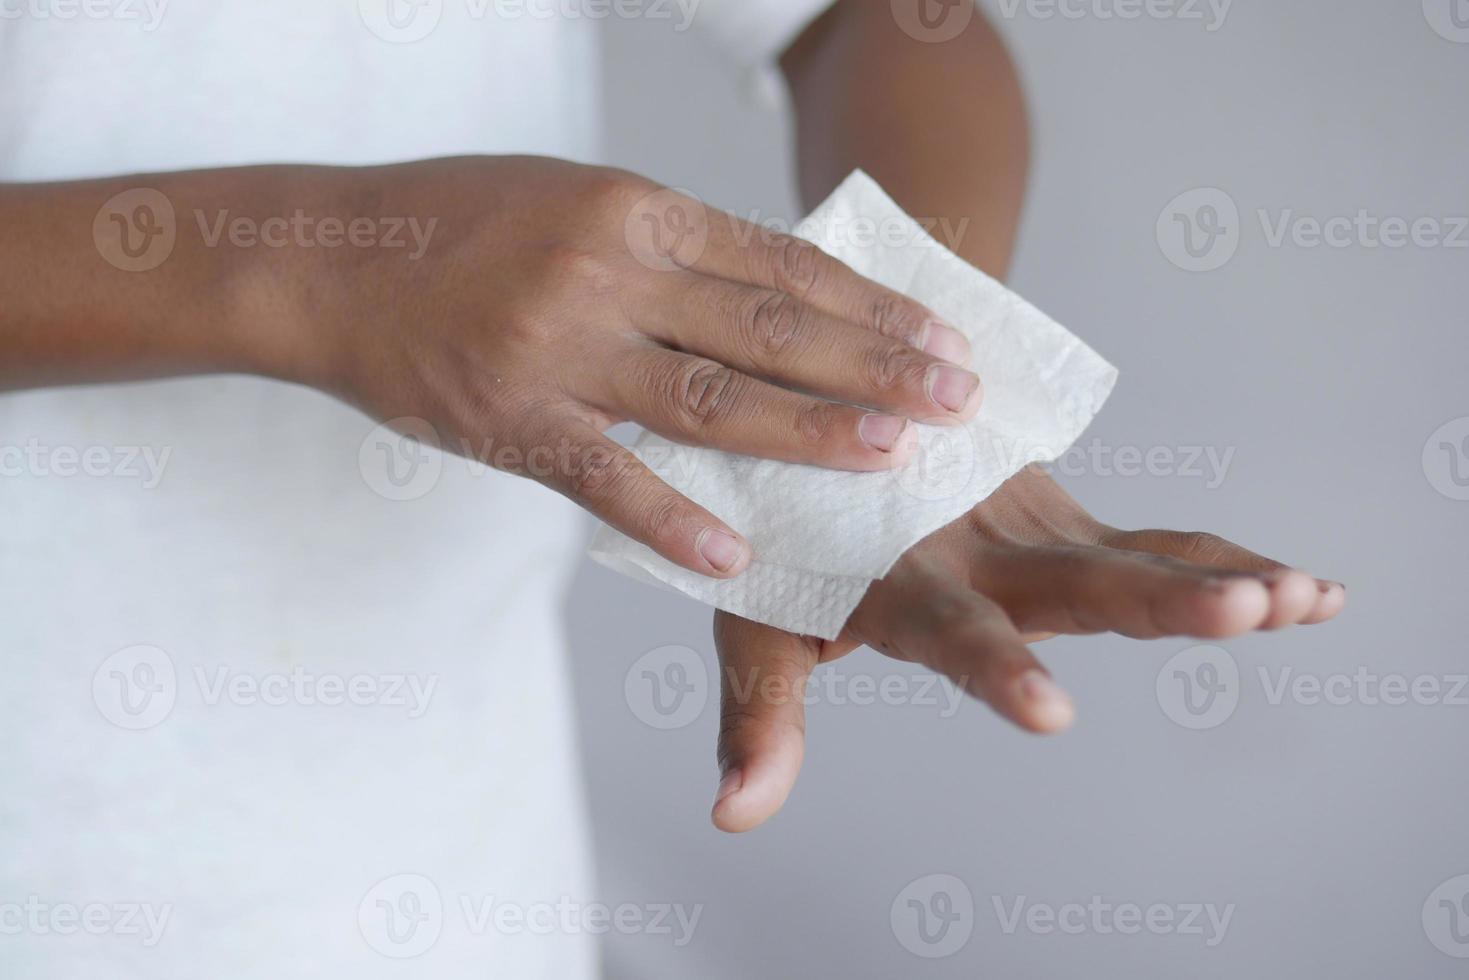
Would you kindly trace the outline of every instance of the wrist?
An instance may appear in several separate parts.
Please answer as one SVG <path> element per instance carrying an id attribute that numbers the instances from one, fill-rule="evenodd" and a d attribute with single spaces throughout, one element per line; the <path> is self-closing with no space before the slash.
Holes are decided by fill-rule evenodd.
<path id="1" fill-rule="evenodd" d="M 324 267 L 325 251 L 302 238 L 303 217 L 330 207 L 321 197 L 327 168 L 271 166 L 220 172 L 220 178 L 207 195 L 208 202 L 178 217 L 202 257 L 205 280 L 211 284 L 215 299 L 213 339 L 218 343 L 217 356 L 229 369 L 330 390 L 339 368 L 329 328 L 336 318 L 323 308 L 324 283 L 333 270 Z"/>

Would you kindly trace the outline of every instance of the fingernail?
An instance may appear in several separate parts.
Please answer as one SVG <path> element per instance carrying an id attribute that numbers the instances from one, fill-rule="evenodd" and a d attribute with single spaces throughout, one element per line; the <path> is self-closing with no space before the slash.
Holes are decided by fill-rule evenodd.
<path id="1" fill-rule="evenodd" d="M 1346 588 L 1343 583 L 1326 580 L 1318 580 L 1317 585 L 1319 590 L 1322 594 L 1326 594 L 1330 592 L 1334 589 L 1340 589 L 1345 592 Z"/>
<path id="2" fill-rule="evenodd" d="M 897 446 L 909 424 L 907 419 L 895 416 L 879 414 L 867 414 L 859 421 L 859 436 L 864 443 L 874 449 L 890 454 Z"/>
<path id="3" fill-rule="evenodd" d="M 1074 714 L 1074 705 L 1070 696 L 1051 680 L 1044 672 L 1032 669 L 1020 676 L 1017 685 L 1022 698 L 1027 701 L 1048 726 L 1058 728 L 1070 724 Z"/>
<path id="4" fill-rule="evenodd" d="M 969 364 L 972 350 L 970 342 L 960 331 L 938 320 L 929 320 L 924 327 L 920 337 L 920 348 L 927 353 L 956 364 L 965 365 Z"/>
<path id="5" fill-rule="evenodd" d="M 979 386 L 979 378 L 972 373 L 955 367 L 936 365 L 929 370 L 927 377 L 927 391 L 931 401 L 950 412 L 959 413 L 965 409 Z"/>
<path id="6" fill-rule="evenodd" d="M 744 555 L 745 550 L 743 544 L 733 536 L 718 529 L 706 528 L 700 535 L 696 544 L 698 552 L 712 567 L 721 572 L 728 571 L 736 565 Z"/>
<path id="7" fill-rule="evenodd" d="M 737 768 L 729 771 L 724 774 L 717 788 L 714 806 L 718 807 L 722 802 L 740 790 L 743 784 L 743 771 Z"/>

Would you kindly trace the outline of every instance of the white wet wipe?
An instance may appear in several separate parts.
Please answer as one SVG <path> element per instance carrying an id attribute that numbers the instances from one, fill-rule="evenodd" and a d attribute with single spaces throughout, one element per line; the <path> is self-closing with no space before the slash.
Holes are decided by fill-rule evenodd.
<path id="1" fill-rule="evenodd" d="M 920 301 L 968 337 L 986 395 L 977 417 L 962 427 L 920 426 L 917 459 L 903 470 L 874 473 L 841 472 L 678 445 L 648 432 L 635 443 L 639 455 L 676 489 L 724 520 L 751 542 L 755 559 L 742 576 L 717 581 L 674 565 L 645 546 L 603 525 L 589 547 L 594 560 L 636 578 L 674 589 L 717 608 L 793 632 L 834 639 L 873 581 L 883 577 L 906 549 L 971 509 L 1028 464 L 1055 460 L 1070 448 L 1102 406 L 1116 382 L 1117 370 L 1075 336 L 1013 292 L 940 245 L 866 174 L 856 171 L 795 232 L 870 279 Z"/>

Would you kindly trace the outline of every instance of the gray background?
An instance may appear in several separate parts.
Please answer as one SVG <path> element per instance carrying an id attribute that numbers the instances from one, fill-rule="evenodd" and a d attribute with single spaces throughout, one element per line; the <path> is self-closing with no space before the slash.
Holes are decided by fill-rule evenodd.
<path id="1" fill-rule="evenodd" d="M 1448 498 L 1449 456 L 1425 442 L 1444 423 L 1469 415 L 1469 249 L 1271 246 L 1255 212 L 1414 218 L 1469 214 L 1469 47 L 1435 33 L 1418 0 L 1238 0 L 1219 31 L 1177 20 L 1080 19 L 993 16 L 1016 53 L 1031 101 L 1036 160 L 1012 284 L 1122 367 L 1119 390 L 1090 433 L 1108 447 L 1207 447 L 1236 453 L 1222 486 L 1184 474 L 1122 476 L 1094 465 L 1061 479 L 1099 517 L 1120 525 L 1210 529 L 1350 586 L 1349 610 L 1334 624 L 1226 642 L 1242 674 L 1234 716 L 1206 731 L 1173 723 L 1155 690 L 1160 668 L 1189 641 L 1136 642 L 1110 637 L 1052 640 L 1038 651 L 1079 701 L 1076 728 L 1053 741 L 1019 735 L 974 703 L 947 719 L 931 705 L 815 704 L 804 773 L 785 811 L 758 833 L 726 838 L 708 826 L 717 705 L 673 732 L 646 726 L 624 697 L 624 676 L 643 653 L 671 643 L 696 649 L 714 671 L 707 609 L 587 566 L 568 603 L 602 892 L 607 901 L 702 903 L 694 941 L 678 949 L 664 936 L 609 937 L 605 957 L 613 977 L 1112 977 L 1463 976 L 1467 965 L 1432 946 L 1420 918 L 1431 891 L 1469 868 L 1462 747 L 1469 732 L 1469 706 L 1268 703 L 1257 670 L 1446 677 L 1465 672 L 1463 599 L 1468 503 Z M 741 212 L 797 217 L 786 114 L 751 104 L 698 38 L 639 21 L 611 21 L 605 38 L 609 159 Z M 1086 902 L 1095 894 L 1114 902 L 1235 905 L 1225 941 L 1209 949 L 1203 936 L 1003 933 L 991 901 Z M 1239 252 L 1216 272 L 1185 273 L 1164 256 L 1154 226 L 1174 195 L 1203 186 L 1226 190 L 1241 212 Z M 937 872 L 961 878 L 975 899 L 971 938 L 952 957 L 920 959 L 898 942 L 889 909 L 909 882 Z M 876 676 L 907 670 L 863 650 L 833 669 Z"/>

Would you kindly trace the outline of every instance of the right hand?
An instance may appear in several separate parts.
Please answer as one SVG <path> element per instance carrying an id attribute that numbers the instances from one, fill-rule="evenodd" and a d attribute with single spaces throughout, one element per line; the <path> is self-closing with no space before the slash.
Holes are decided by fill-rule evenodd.
<path id="1" fill-rule="evenodd" d="M 292 250 L 271 257 L 273 286 L 287 282 L 300 332 L 313 338 L 307 366 L 280 372 L 338 394 L 380 419 L 421 418 L 433 425 L 446 449 L 480 455 L 483 462 L 537 479 L 680 566 L 712 577 L 733 577 L 749 565 L 751 546 L 719 519 L 670 488 L 629 451 L 602 435 L 613 424 L 628 419 L 672 440 L 749 455 L 847 470 L 882 470 L 907 463 L 916 441 L 909 419 L 951 425 L 974 415 L 981 397 L 979 377 L 948 362 L 968 363 L 969 343 L 920 304 L 863 278 L 808 243 L 752 226 L 631 174 L 542 158 L 451 158 L 368 170 L 305 169 L 291 187 L 327 214 L 438 218 L 430 244 L 415 262 L 401 251 L 355 248 Z M 506 465 L 505 446 L 523 463 Z"/>

